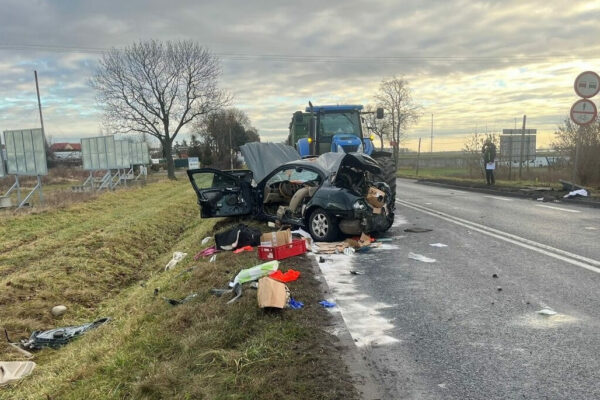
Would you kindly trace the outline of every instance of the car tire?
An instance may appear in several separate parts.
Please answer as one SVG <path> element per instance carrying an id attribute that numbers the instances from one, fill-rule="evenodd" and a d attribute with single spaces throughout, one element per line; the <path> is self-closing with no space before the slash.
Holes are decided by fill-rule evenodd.
<path id="1" fill-rule="evenodd" d="M 309 231 L 314 240 L 328 242 L 336 240 L 339 235 L 339 228 L 333 216 L 323 209 L 321 208 L 316 208 L 310 215 L 308 222 Z"/>

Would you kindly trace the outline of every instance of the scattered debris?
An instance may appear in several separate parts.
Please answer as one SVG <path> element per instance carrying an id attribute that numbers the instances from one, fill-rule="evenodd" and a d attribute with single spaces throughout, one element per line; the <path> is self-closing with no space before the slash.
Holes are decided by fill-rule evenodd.
<path id="1" fill-rule="evenodd" d="M 436 259 L 431 258 L 418 254 L 411 252 L 408 254 L 408 258 L 423 262 L 428 263 L 432 263 L 436 262 Z"/>
<path id="2" fill-rule="evenodd" d="M 215 253 L 214 256 L 213 254 L 209 260 L 210 263 L 212 263 L 216 261 L 217 256 Z"/>
<path id="3" fill-rule="evenodd" d="M 275 271 L 269 274 L 269 277 L 278 281 L 285 283 L 297 280 L 300 276 L 300 272 L 292 269 L 290 269 L 284 273 L 280 270 Z"/>
<path id="4" fill-rule="evenodd" d="M 386 237 L 384 238 L 379 238 L 374 241 L 379 243 L 383 242 L 391 242 L 395 239 L 391 237 Z"/>
<path id="5" fill-rule="evenodd" d="M 318 303 L 321 305 L 325 308 L 331 308 L 336 306 L 336 303 L 327 301 L 328 300 L 323 300 Z"/>
<path id="6" fill-rule="evenodd" d="M 415 233 L 423 233 L 432 231 L 432 229 L 427 228 L 415 227 L 411 227 L 413 228 L 408 228 L 404 230 L 404 232 Z"/>
<path id="7" fill-rule="evenodd" d="M 552 316 L 557 314 L 557 312 L 551 309 L 546 307 L 536 312 L 537 314 L 545 316 Z"/>
<path id="8" fill-rule="evenodd" d="M 353 247 L 347 247 L 343 249 L 343 253 L 348 256 L 352 256 L 356 251 Z"/>
<path id="9" fill-rule="evenodd" d="M 260 246 L 266 246 L 275 247 L 283 245 L 292 243 L 292 234 L 290 229 L 285 229 L 287 230 L 283 230 L 265 233 L 260 236 Z"/>
<path id="10" fill-rule="evenodd" d="M 202 245 L 204 245 L 208 243 L 212 238 L 213 237 L 205 237 L 201 242 Z"/>
<path id="11" fill-rule="evenodd" d="M 4 329 L 5 336 L 9 346 L 10 347 L 15 350 L 19 352 L 27 358 L 30 359 L 34 357 L 35 356 L 31 353 L 21 348 L 18 344 L 11 341 L 8 335 L 8 330 Z"/>
<path id="12" fill-rule="evenodd" d="M 260 244 L 260 230 L 246 226 L 245 224 L 238 224 L 238 225 L 225 231 L 215 235 L 215 240 L 216 248 L 220 250 L 234 250 L 240 247 L 249 246 L 256 246 Z"/>
<path id="13" fill-rule="evenodd" d="M 584 189 L 576 189 L 578 190 L 574 190 L 563 196 L 563 198 L 568 198 L 583 197 L 587 197 L 588 195 L 588 191 Z"/>
<path id="14" fill-rule="evenodd" d="M 163 297 L 163 299 L 169 303 L 169 304 L 174 306 L 176 305 L 180 305 L 188 302 L 192 300 L 198 296 L 197 292 L 193 294 L 191 294 L 180 300 Z"/>
<path id="15" fill-rule="evenodd" d="M 449 247 L 445 244 L 441 243 L 433 243 L 431 244 L 430 245 L 430 246 L 435 247 L 441 248 L 445 247 Z"/>
<path id="16" fill-rule="evenodd" d="M 110 318 L 102 318 L 92 322 L 77 326 L 71 326 L 53 329 L 45 331 L 34 331 L 31 335 L 29 339 L 21 341 L 22 347 L 26 349 L 35 350 L 41 349 L 45 347 L 57 348 L 68 343 L 88 331 L 96 328 L 110 321 Z"/>
<path id="17" fill-rule="evenodd" d="M 241 283 L 242 284 L 248 282 L 253 281 L 268 275 L 269 273 L 277 270 L 279 266 L 279 262 L 276 260 L 274 260 L 246 269 L 241 270 L 235 277 L 233 281 L 230 285 L 231 287 L 237 283 Z"/>
<path id="18" fill-rule="evenodd" d="M 219 250 L 217 250 L 215 246 L 212 246 L 205 249 L 198 253 L 194 256 L 194 260 L 196 260 L 196 261 L 202 257 L 205 257 L 210 256 L 219 252 Z"/>
<path id="19" fill-rule="evenodd" d="M 177 263 L 184 259 L 187 255 L 187 253 L 179 252 L 174 252 L 173 255 L 172 259 L 167 263 L 165 267 L 165 271 L 168 271 L 175 267 Z"/>
<path id="20" fill-rule="evenodd" d="M 497 291 L 499 292 L 503 290 L 502 287 L 497 287 Z"/>
<path id="21" fill-rule="evenodd" d="M 499 277 L 498 274 L 494 273 L 493 275 L 492 273 L 492 278 L 498 278 Z"/>
<path id="22" fill-rule="evenodd" d="M 325 262 L 325 258 L 321 256 L 319 258 L 319 263 L 323 263 Z"/>
<path id="23" fill-rule="evenodd" d="M 298 301 L 291 297 L 290 296 L 288 303 L 288 307 L 292 309 L 299 309 L 303 308 L 304 304 L 303 302 Z"/>
<path id="24" fill-rule="evenodd" d="M 193 269 L 197 268 L 197 266 L 193 266 L 191 267 L 186 269 L 182 271 L 178 274 L 176 275 L 176 279 L 177 278 L 187 273 L 189 273 L 193 271 Z"/>
<path id="25" fill-rule="evenodd" d="M 598 228 L 590 226 L 586 227 L 583 229 L 590 230 L 598 230 Z"/>
<path id="26" fill-rule="evenodd" d="M 158 296 L 159 290 L 159 288 L 155 288 L 153 292 L 154 297 L 155 296 Z"/>
<path id="27" fill-rule="evenodd" d="M 293 239 L 291 243 L 284 244 L 275 246 L 266 245 L 262 245 L 258 247 L 258 257 L 262 260 L 281 260 L 287 258 L 297 256 L 306 253 L 307 249 L 307 241 L 304 239 Z"/>
<path id="28" fill-rule="evenodd" d="M 350 273 L 353 275 L 364 275 L 364 272 L 363 271 L 351 270 L 350 269 Z"/>
<path id="29" fill-rule="evenodd" d="M 13 361 L 9 362 L 0 362 L 0 386 L 3 386 L 19 380 L 31 374 L 31 373 L 36 366 L 36 363 L 32 361 Z"/>
<path id="30" fill-rule="evenodd" d="M 225 294 L 234 293 L 235 295 L 234 297 L 227 302 L 227 304 L 230 304 L 236 301 L 241 297 L 242 293 L 242 285 L 239 283 L 235 283 L 232 288 L 226 289 L 219 289 L 213 288 L 210 292 L 215 295 L 219 297 Z"/>
<path id="31" fill-rule="evenodd" d="M 285 284 L 270 278 L 271 277 L 263 277 L 258 282 L 257 300 L 259 308 L 265 308 L 267 307 L 283 309 L 290 299 L 289 290 Z"/>
<path id="32" fill-rule="evenodd" d="M 233 251 L 233 253 L 238 254 L 244 252 L 249 252 L 254 251 L 254 247 L 253 247 L 249 245 L 247 246 L 241 247 Z"/>
<path id="33" fill-rule="evenodd" d="M 54 317 L 58 317 L 63 315 L 66 313 L 67 309 L 67 307 L 63 305 L 57 305 L 51 309 L 51 312 Z"/>

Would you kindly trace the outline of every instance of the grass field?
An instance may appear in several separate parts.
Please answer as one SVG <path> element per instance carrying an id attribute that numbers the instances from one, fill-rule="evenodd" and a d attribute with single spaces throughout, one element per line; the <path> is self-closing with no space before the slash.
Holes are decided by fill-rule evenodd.
<path id="1" fill-rule="evenodd" d="M 317 399 L 357 398 L 356 392 L 348 379 L 332 338 L 321 329 L 329 315 L 316 304 L 321 297 L 317 281 L 313 278 L 311 261 L 303 256 L 286 260 L 281 269 L 295 268 L 302 272 L 300 280 L 289 285 L 294 297 L 305 302 L 305 309 L 266 312 L 257 308 L 255 291 L 247 288 L 240 302 L 227 306 L 224 299 L 208 294 L 211 287 L 224 287 L 239 270 L 259 263 L 254 253 L 220 253 L 215 264 L 192 258 L 202 247 L 200 241 L 214 232 L 216 222 L 224 226 L 228 221 L 201 220 L 189 182 L 181 181 L 149 184 L 145 187 L 105 193 L 93 199 L 64 208 L 29 214 L 5 214 L 0 217 L 0 324 L 13 339 L 28 337 L 33 330 L 84 323 L 102 317 L 111 317 L 112 321 L 58 350 L 47 349 L 36 353 L 37 368 L 31 376 L 12 386 L 0 389 L 0 399 Z M 174 250 L 187 252 L 188 256 L 172 271 L 163 271 Z M 182 298 L 191 293 L 199 293 L 193 301 L 176 307 L 170 305 L 161 297 Z M 49 311 L 56 304 L 65 304 L 69 309 L 63 317 L 53 318 Z M 18 359 L 20 354 L 0 345 L 0 360 Z"/>

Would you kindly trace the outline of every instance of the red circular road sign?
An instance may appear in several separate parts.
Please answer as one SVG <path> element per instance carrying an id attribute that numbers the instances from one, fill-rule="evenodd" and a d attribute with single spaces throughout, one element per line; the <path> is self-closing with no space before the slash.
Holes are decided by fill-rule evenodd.
<path id="1" fill-rule="evenodd" d="M 591 123 L 596 120 L 597 114 L 597 109 L 595 105 L 591 100 L 585 99 L 581 99 L 576 101 L 571 108 L 570 114 L 571 120 L 575 123 L 579 125 L 587 125 Z"/>
<path id="2" fill-rule="evenodd" d="M 574 88 L 577 95 L 584 98 L 590 98 L 596 95 L 600 90 L 600 76 L 596 73 L 592 71 L 585 71 L 577 76 L 574 83 Z"/>

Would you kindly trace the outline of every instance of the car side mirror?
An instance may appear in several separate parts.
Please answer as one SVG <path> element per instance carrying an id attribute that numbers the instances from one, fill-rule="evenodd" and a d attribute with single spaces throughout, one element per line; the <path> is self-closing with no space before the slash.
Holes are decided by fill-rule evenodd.
<path id="1" fill-rule="evenodd" d="M 376 118 L 379 119 L 383 119 L 384 117 L 384 109 L 380 107 L 376 109 Z"/>

